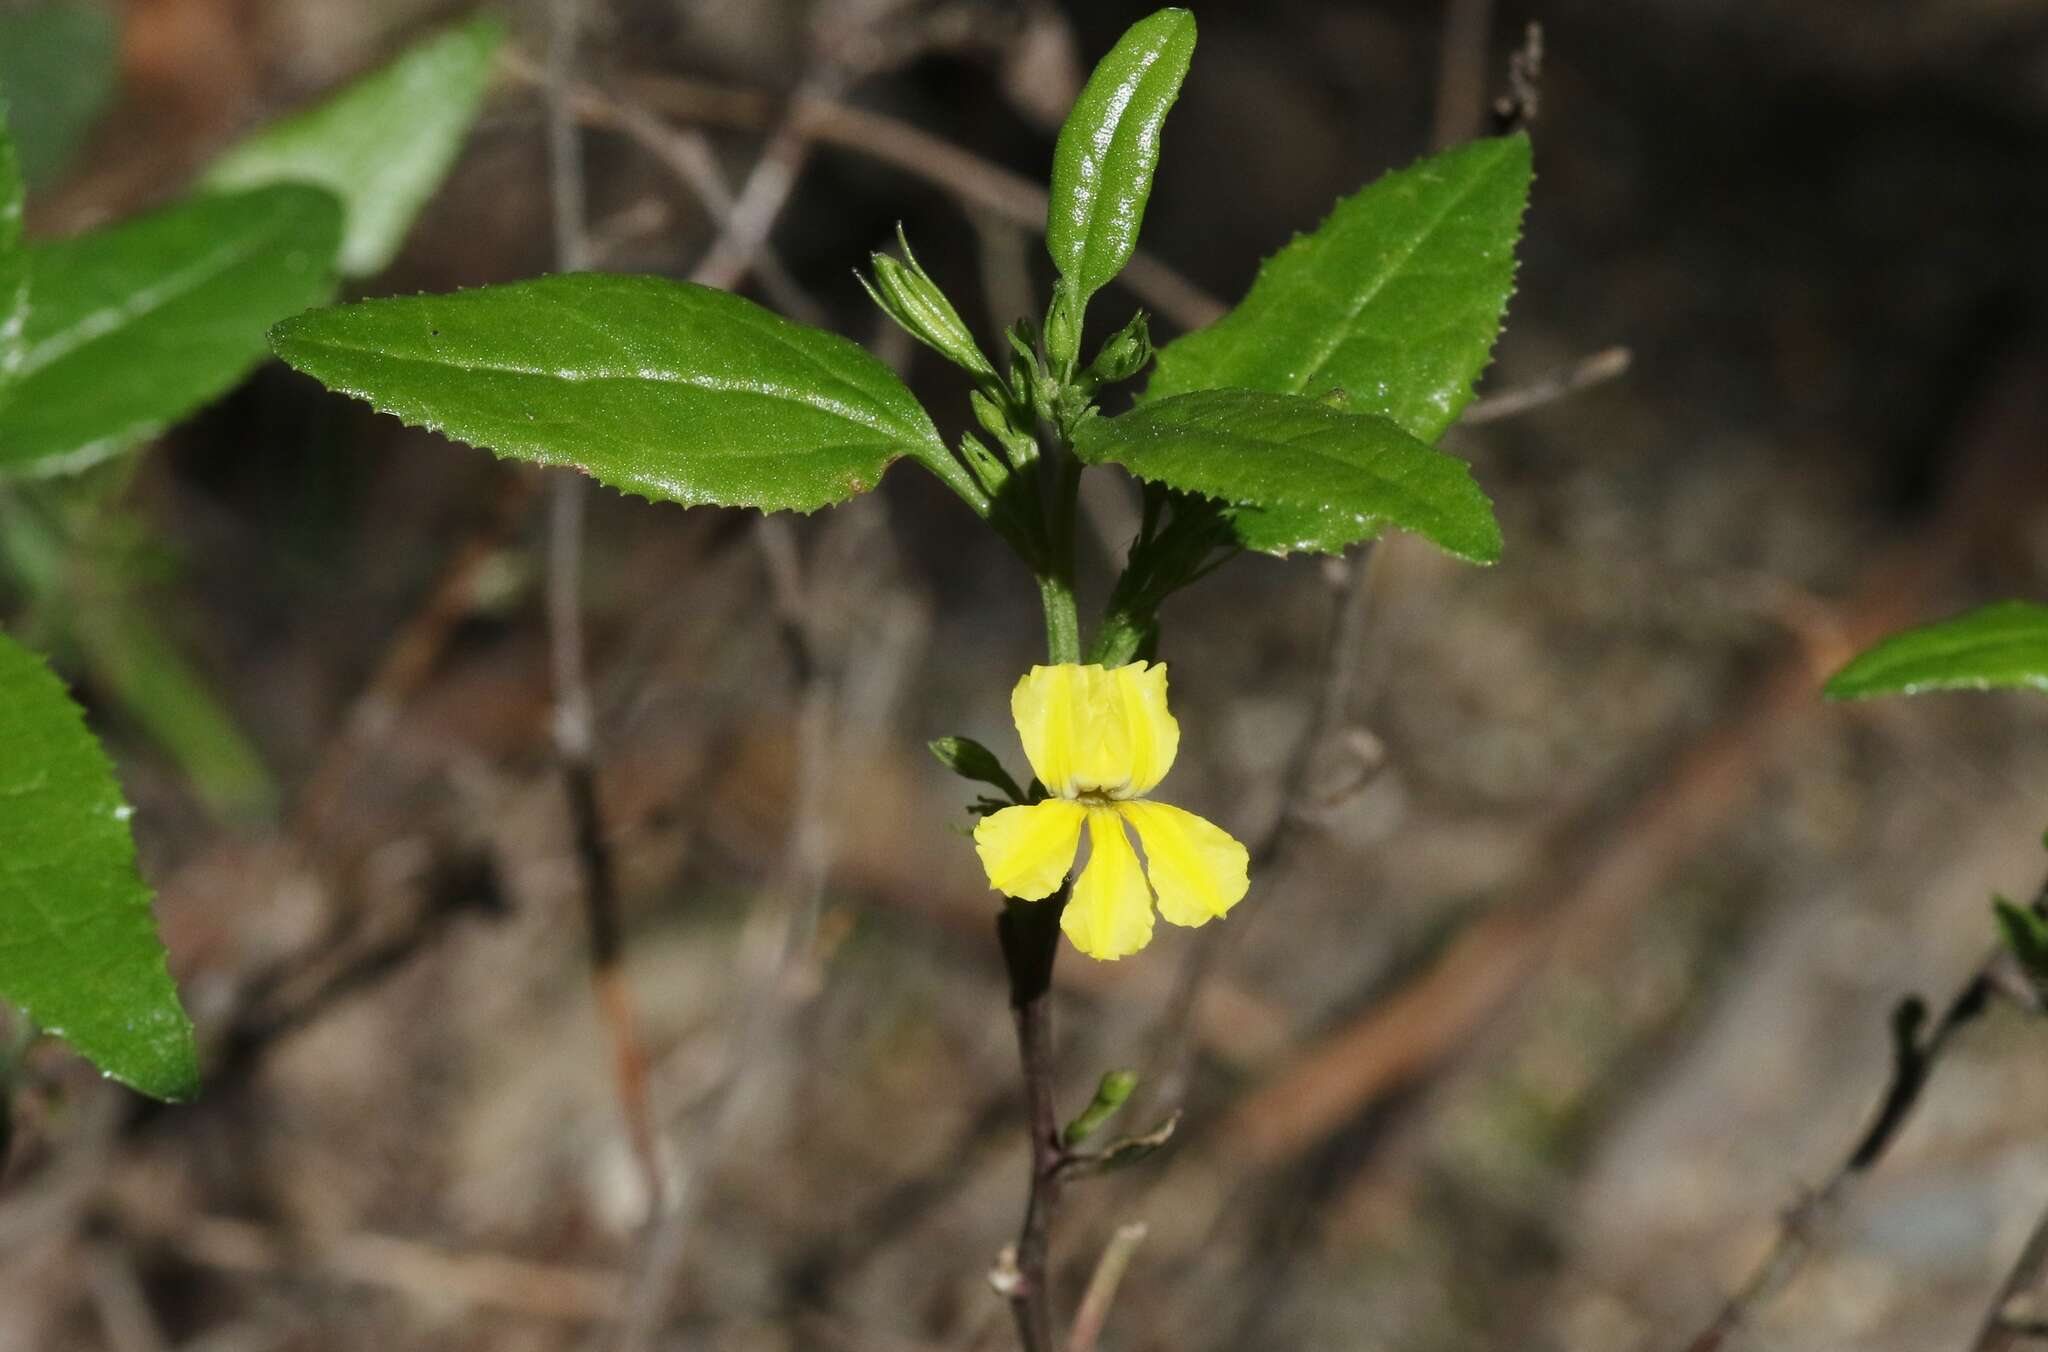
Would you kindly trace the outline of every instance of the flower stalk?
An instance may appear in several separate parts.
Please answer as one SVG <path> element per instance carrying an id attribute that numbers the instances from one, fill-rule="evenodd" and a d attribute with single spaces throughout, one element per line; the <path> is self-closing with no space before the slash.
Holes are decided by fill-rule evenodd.
<path id="1" fill-rule="evenodd" d="M 1061 1194 L 1061 1167 L 1065 1159 L 1054 1096 L 1052 1039 L 1051 980 L 1061 936 L 1059 920 L 1068 894 L 1064 887 L 1057 895 L 1042 902 L 1007 902 L 997 918 L 997 933 L 1007 972 L 1025 1094 L 1030 1176 L 1026 1210 L 1015 1248 L 1015 1273 L 1005 1286 L 1024 1352 L 1052 1352 L 1057 1345 L 1049 1286 L 1051 1221 Z"/>

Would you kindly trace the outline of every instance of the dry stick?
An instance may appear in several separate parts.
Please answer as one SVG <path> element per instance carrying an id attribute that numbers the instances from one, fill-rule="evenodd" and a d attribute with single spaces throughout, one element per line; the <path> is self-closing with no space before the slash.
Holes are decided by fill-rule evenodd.
<path id="1" fill-rule="evenodd" d="M 2038 1321 L 2022 1321 L 2010 1316 L 2009 1309 L 2018 1297 L 2038 1285 L 2048 1266 L 2048 1212 L 2044 1212 L 2023 1247 L 2021 1253 L 2003 1281 L 1970 1348 L 1970 1352 L 2010 1352 L 2023 1338 L 2044 1336 Z"/>
<path id="2" fill-rule="evenodd" d="M 793 112 L 774 129 L 738 194 L 731 201 L 717 238 L 695 270 L 693 278 L 701 284 L 724 290 L 734 289 L 750 271 L 796 185 L 813 147 L 810 138 Z M 817 87 L 809 83 L 795 98 L 805 98 Z"/>
<path id="3" fill-rule="evenodd" d="M 1488 63 L 1488 43 L 1493 21 L 1493 0 L 1445 0 L 1434 122 L 1434 149 L 1442 150 L 1471 139 L 1478 133 L 1483 115 Z"/>
<path id="4" fill-rule="evenodd" d="M 403 1238 L 362 1232 L 333 1235 L 292 1235 L 240 1220 L 214 1216 L 193 1216 L 158 1237 L 165 1248 L 191 1264 L 223 1271 L 253 1274 L 288 1273 L 295 1277 L 306 1274 L 405 1294 L 430 1305 L 457 1304 L 530 1316 L 594 1322 L 608 1318 L 617 1307 L 624 1282 L 616 1272 L 539 1263 L 499 1254 L 452 1251 Z"/>
<path id="5" fill-rule="evenodd" d="M 775 1042 L 792 1004 L 784 994 L 789 971 L 812 942 L 832 859 L 827 814 L 836 766 L 844 756 L 832 729 L 837 689 L 823 671 L 806 613 L 782 610 L 787 605 L 809 608 L 806 597 L 782 591 L 787 581 L 774 583 L 785 639 L 802 646 L 796 664 L 802 690 L 798 734 L 798 792 L 780 877 L 770 890 L 784 898 L 785 913 L 773 953 L 740 983 L 753 994 L 715 1076 L 693 1160 L 679 1166 L 667 1212 L 659 1217 L 625 1303 L 622 1320 L 610 1345 L 614 1352 L 634 1352 L 650 1346 L 669 1307 L 707 1168 L 728 1150 L 763 1077 L 758 1070 L 763 1052 Z M 757 534 L 773 576 L 778 568 L 775 533 L 789 530 L 786 520 L 771 516 Z M 862 722 L 850 715 L 841 720 L 841 736 Z"/>
<path id="6" fill-rule="evenodd" d="M 155 1314 L 132 1257 L 124 1243 L 111 1239 L 89 1241 L 84 1254 L 86 1286 L 112 1352 L 165 1352 L 169 1345 Z"/>
<path id="7" fill-rule="evenodd" d="M 594 706 L 586 672 L 581 593 L 586 484 L 580 472 L 557 471 L 550 483 L 546 608 L 554 702 L 553 736 L 568 806 L 588 929 L 593 990 L 612 1044 L 616 1088 L 625 1125 L 652 1214 L 661 1204 L 665 1186 L 646 1075 L 647 1058 L 638 1033 L 633 1000 L 623 967 L 623 931 L 615 869 L 595 781 Z M 552 6 L 545 88 L 554 245 L 560 270 L 573 273 L 589 267 L 585 185 L 580 134 L 569 99 L 582 18 L 581 0 L 556 0 Z"/>
<path id="8" fill-rule="evenodd" d="M 634 1352 L 651 1344 L 668 1309 L 675 1279 L 682 1265 L 705 1164 L 723 1153 L 744 1113 L 747 1069 L 771 1041 L 785 1011 L 781 991 L 788 969 L 811 941 L 830 866 L 830 844 L 823 824 L 836 756 L 831 724 L 836 691 L 822 672 L 793 532 L 787 520 L 770 514 L 757 523 L 753 536 L 766 568 L 779 629 L 801 691 L 798 731 L 798 796 L 777 891 L 789 907 L 770 970 L 759 974 L 751 1001 L 717 1075 L 695 1163 L 679 1165 L 672 1192 L 652 1228 L 639 1269 L 629 1289 L 621 1321 L 610 1346 L 616 1352 Z M 765 247 L 777 213 L 785 206 L 804 158 L 802 141 L 783 142 L 778 135 L 748 181 L 770 185 L 755 192 L 755 205 L 745 207 L 749 189 L 733 195 L 715 165 L 685 180 L 717 216 L 716 200 L 727 201 L 725 233 L 691 276 L 701 285 L 716 274 L 736 286 Z M 780 170 L 764 170 L 770 157 L 796 156 Z"/>
<path id="9" fill-rule="evenodd" d="M 672 127 L 641 108 L 626 104 L 613 104 L 615 127 L 664 166 L 697 200 L 715 226 L 730 233 L 738 202 L 705 136 L 693 128 Z M 753 271 L 768 299 L 787 316 L 820 328 L 826 325 L 829 317 L 824 307 L 796 282 L 759 227 L 748 232 L 754 239 Z M 705 265 L 700 265 L 697 280 L 701 280 Z"/>
<path id="10" fill-rule="evenodd" d="M 1120 1226 L 1103 1252 L 1076 1314 L 1074 1327 L 1067 1345 L 1067 1352 L 1094 1352 L 1118 1290 L 1137 1248 L 1147 1236 L 1148 1230 L 1143 1222 Z"/>
<path id="11" fill-rule="evenodd" d="M 896 119 L 812 93 L 800 93 L 780 115 L 774 100 L 763 94 L 671 76 L 643 76 L 627 81 L 632 97 L 622 100 L 585 85 L 573 90 L 573 107 L 585 122 L 617 131 L 653 148 L 660 138 L 648 134 L 662 123 L 645 112 L 649 108 L 681 121 L 760 131 L 782 125 L 811 142 L 861 154 L 941 187 L 963 202 L 1030 229 L 1043 230 L 1048 199 L 1045 189 L 1031 180 L 1002 168 L 955 144 Z M 1202 328 L 1222 315 L 1227 306 L 1141 249 L 1118 279 L 1143 301 L 1184 329 Z M 507 67 L 516 78 L 533 79 L 530 68 L 514 63 Z"/>
<path id="12" fill-rule="evenodd" d="M 514 472 L 501 476 L 489 515 L 446 557 L 420 604 L 388 644 L 378 666 L 345 715 L 340 735 L 328 744 L 300 793 L 288 833 L 304 846 L 326 829 L 363 754 L 377 746 L 391 729 L 406 704 L 424 686 L 458 628 L 476 607 L 479 580 L 489 563 L 520 530 L 536 495 L 536 476 Z"/>
<path id="13" fill-rule="evenodd" d="M 1922 1039 L 1919 1032 L 1926 1011 L 1917 999 L 1903 1002 L 1894 1017 L 1895 1054 L 1891 1080 L 1873 1111 L 1871 1121 L 1832 1174 L 1787 1213 L 1767 1253 L 1704 1329 L 1687 1346 L 1689 1352 L 1716 1352 L 1747 1323 L 1753 1313 L 1783 1290 L 1804 1264 L 1824 1227 L 1837 1215 L 1854 1187 L 1879 1163 L 1911 1117 L 1940 1058 L 1952 1045 L 1956 1032 L 1983 1014 L 2000 988 L 2000 970 L 2008 960 L 2003 946 L 1993 948 L 1948 1002 L 1933 1029 Z M 2048 914 L 2048 882 L 2044 882 L 2032 903 L 2035 914 Z M 1994 1318 L 2010 1294 L 1994 1310 Z"/>
<path id="14" fill-rule="evenodd" d="M 1612 346 L 1598 351 L 1552 371 L 1529 383 L 1480 398 L 1466 409 L 1460 421 L 1466 425 L 1484 424 L 1520 415 L 1625 374 L 1632 362 L 1632 351 L 1624 346 Z"/>
<path id="15" fill-rule="evenodd" d="M 1882 557 L 1841 611 L 1840 651 L 1793 650 L 1751 689 L 1738 714 L 1677 751 L 1645 796 L 1616 824 L 1593 809 L 1573 815 L 1547 839 L 1543 871 L 1516 890 L 1521 900 L 1501 907 L 1466 929 L 1423 969 L 1389 995 L 1300 1051 L 1239 1101 L 1217 1133 L 1238 1158 L 1269 1167 L 1297 1158 L 1381 1100 L 1441 1068 L 1555 960 L 1596 952 L 1656 891 L 1657 886 L 1755 792 L 1763 766 L 1789 727 L 1812 716 L 1821 676 L 1857 649 L 1921 617 L 1936 589 L 1989 534 L 2039 498 L 2041 469 L 2027 457 L 2048 417 L 2048 351 L 2034 351 L 2000 363 L 1986 375 L 1982 400 L 1971 408 L 1957 437 L 1958 478 L 1939 515 Z"/>

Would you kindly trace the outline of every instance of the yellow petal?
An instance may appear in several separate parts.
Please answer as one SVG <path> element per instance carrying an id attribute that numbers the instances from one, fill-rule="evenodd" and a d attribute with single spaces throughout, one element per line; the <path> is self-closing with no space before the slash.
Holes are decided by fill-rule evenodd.
<path id="1" fill-rule="evenodd" d="M 1032 668 L 1013 691 L 1012 712 L 1029 762 L 1048 791 L 1061 798 L 1098 790 L 1122 797 L 1145 793 L 1163 777 L 1178 751 L 1178 726 L 1167 711 L 1165 666 L 1140 662 L 1108 671 L 1099 665 L 1064 664 Z"/>
<path id="2" fill-rule="evenodd" d="M 1152 896 L 1138 860 L 1124 830 L 1122 819 L 1115 808 L 1087 809 L 1091 854 L 1062 915 L 1062 929 L 1079 950 L 1096 959 L 1113 960 L 1137 951 L 1149 941 L 1153 927 Z"/>
<path id="3" fill-rule="evenodd" d="M 1132 797 L 1145 795 L 1164 778 L 1176 758 L 1179 739 L 1179 726 L 1168 710 L 1166 665 L 1137 662 L 1113 670 L 1128 750 L 1126 793 Z"/>
<path id="4" fill-rule="evenodd" d="M 1247 893 L 1249 854 L 1244 846 L 1220 828 L 1197 815 L 1169 805 L 1147 801 L 1119 804 L 1119 809 L 1136 830 L 1145 852 L 1147 874 L 1157 894 L 1159 914 L 1172 924 L 1195 927 L 1227 912 Z"/>
<path id="5" fill-rule="evenodd" d="M 992 887 L 1010 896 L 1028 900 L 1040 900 L 1057 890 L 1073 864 L 1086 811 L 1079 804 L 1050 798 L 1035 804 L 1005 808 L 982 819 L 974 830 L 975 845 Z"/>

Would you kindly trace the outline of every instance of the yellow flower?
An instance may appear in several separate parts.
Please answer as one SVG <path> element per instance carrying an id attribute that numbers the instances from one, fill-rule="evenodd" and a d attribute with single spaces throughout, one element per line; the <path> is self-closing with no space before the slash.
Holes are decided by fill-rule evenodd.
<path id="1" fill-rule="evenodd" d="M 1152 936 L 1155 892 L 1159 914 L 1175 925 L 1198 926 L 1234 907 L 1248 889 L 1248 852 L 1239 842 L 1204 818 L 1167 805 L 1142 800 L 1167 774 L 1178 750 L 1179 728 L 1167 708 L 1165 665 L 1139 662 L 1109 670 L 1099 665 L 1035 666 L 1013 691 L 1012 711 L 1027 758 L 1050 796 L 1041 802 L 1002 809 L 983 819 L 974 832 L 977 850 L 993 888 L 1018 899 L 1040 900 L 1056 892 L 1072 866 L 1085 825 L 1091 852 L 1062 916 L 1062 929 L 1078 949 L 1092 957 L 1109 961 L 1138 951 Z M 1135 830 L 1146 859 L 1142 866 L 1125 827 Z"/>

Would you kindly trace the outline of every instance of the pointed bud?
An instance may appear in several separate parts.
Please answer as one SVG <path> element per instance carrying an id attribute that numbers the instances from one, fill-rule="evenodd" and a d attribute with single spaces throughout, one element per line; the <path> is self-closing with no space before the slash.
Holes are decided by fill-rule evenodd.
<path id="1" fill-rule="evenodd" d="M 1141 311 L 1134 315 L 1124 328 L 1104 343 L 1088 369 L 1088 377 L 1093 384 L 1112 384 L 1128 380 L 1137 374 L 1151 361 L 1154 354 L 1146 315 Z"/>
<path id="2" fill-rule="evenodd" d="M 1082 335 L 1085 301 L 1079 298 L 1065 278 L 1055 283 L 1053 297 L 1045 319 L 1044 342 L 1046 354 L 1054 373 L 1063 380 L 1071 377 L 1077 365 Z"/>
<path id="3" fill-rule="evenodd" d="M 1138 1084 L 1137 1074 L 1127 1070 L 1112 1070 L 1102 1076 L 1093 1101 L 1062 1131 L 1061 1142 L 1065 1147 L 1071 1148 L 1083 1142 L 1096 1131 L 1126 1103 Z"/>
<path id="4" fill-rule="evenodd" d="M 994 381 L 997 374 L 949 300 L 917 262 L 899 225 L 898 236 L 904 255 L 902 261 L 881 253 L 872 254 L 873 283 L 862 277 L 862 284 L 879 307 L 910 335 L 982 380 Z"/>

